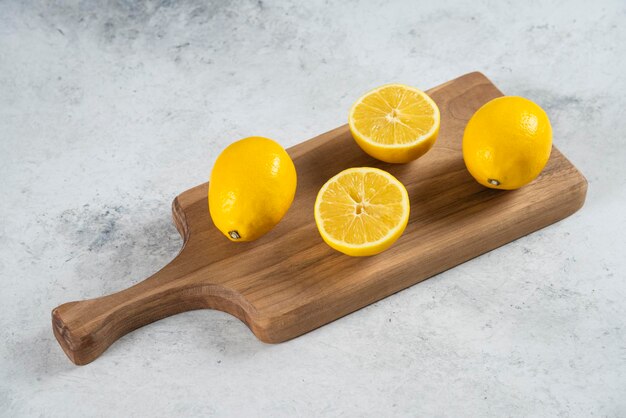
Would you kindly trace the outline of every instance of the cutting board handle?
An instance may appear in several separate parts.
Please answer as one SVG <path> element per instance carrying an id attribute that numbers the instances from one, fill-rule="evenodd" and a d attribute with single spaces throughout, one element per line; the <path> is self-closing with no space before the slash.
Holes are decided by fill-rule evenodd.
<path id="1" fill-rule="evenodd" d="M 78 365 L 84 365 L 94 360 L 119 338 L 136 329 L 166 317 L 190 310 L 210 308 L 230 313 L 252 327 L 256 311 L 241 294 L 214 282 L 208 277 L 201 280 L 193 279 L 194 270 L 188 271 L 188 258 L 185 254 L 190 233 L 183 210 L 182 210 L 177 197 L 172 204 L 174 222 L 184 241 L 181 251 L 168 265 L 147 279 L 127 289 L 99 298 L 71 302 L 60 305 L 52 311 L 52 328 L 58 342 L 71 361 Z"/>
<path id="2" fill-rule="evenodd" d="M 52 323 L 54 334 L 68 357 L 76 364 L 85 364 L 91 362 L 120 337 L 135 329 L 168 316 L 188 310 L 204 307 L 200 300 L 194 305 L 192 299 L 184 297 L 184 287 L 174 287 L 169 280 L 164 280 L 163 273 L 159 272 L 135 286 L 110 295 L 88 300 L 70 302 L 59 306 L 52 311 Z M 159 287 L 157 283 L 170 282 Z"/>
<path id="3" fill-rule="evenodd" d="M 165 317 L 189 310 L 207 307 L 211 304 L 202 297 L 202 291 L 196 291 L 196 298 L 188 297 L 194 293 L 193 289 L 185 285 L 183 270 L 179 267 L 190 233 L 184 212 L 177 196 L 172 203 L 173 221 L 183 240 L 183 246 L 178 255 L 165 267 L 150 277 L 132 287 L 113 294 L 93 299 L 66 303 L 52 310 L 52 326 L 55 337 L 71 361 L 78 365 L 84 365 L 94 360 L 114 342 L 129 332 Z"/>
<path id="4" fill-rule="evenodd" d="M 78 365 L 84 365 L 94 360 L 113 343 L 126 334 L 138 328 L 166 317 L 190 310 L 210 308 L 226 312 L 240 319 L 251 328 L 256 328 L 254 317 L 256 311 L 242 295 L 228 288 L 210 281 L 200 282 L 187 280 L 187 276 L 174 273 L 180 271 L 178 257 L 156 274 L 128 289 L 106 296 L 87 300 L 70 302 L 59 306 L 52 311 L 52 325 L 55 336 L 70 360 Z"/>

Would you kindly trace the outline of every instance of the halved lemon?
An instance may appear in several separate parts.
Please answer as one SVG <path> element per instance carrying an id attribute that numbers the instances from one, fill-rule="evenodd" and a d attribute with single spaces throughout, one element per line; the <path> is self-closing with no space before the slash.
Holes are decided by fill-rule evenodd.
<path id="1" fill-rule="evenodd" d="M 326 182 L 317 195 L 314 211 L 315 219 L 320 235 L 329 246 L 345 254 L 353 256 L 368 256 L 377 254 L 389 248 L 402 234 L 408 222 L 410 207 L 408 193 L 403 184 L 388 172 L 376 168 L 360 167 L 344 170 Z"/>
<path id="2" fill-rule="evenodd" d="M 428 151 L 434 144 L 439 131 L 440 121 L 440 112 L 435 102 L 425 93 L 415 88 L 400 84 L 389 84 L 375 89 L 365 94 L 352 106 L 349 116 L 349 126 L 353 136 L 358 144 L 366 153 L 375 158 L 389 163 L 404 163 L 417 159 Z"/>

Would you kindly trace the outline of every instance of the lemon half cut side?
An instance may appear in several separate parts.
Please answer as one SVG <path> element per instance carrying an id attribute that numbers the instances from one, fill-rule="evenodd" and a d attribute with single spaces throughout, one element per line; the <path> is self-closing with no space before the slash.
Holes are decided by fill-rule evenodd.
<path id="1" fill-rule="evenodd" d="M 402 234 L 408 222 L 410 210 L 410 205 L 407 191 L 403 184 L 389 173 L 376 168 L 366 167 L 359 167 L 345 170 L 328 180 L 318 193 L 314 210 L 315 220 L 320 234 L 325 242 L 334 249 L 351 256 L 368 256 L 377 254 L 389 248 Z"/>
<path id="2" fill-rule="evenodd" d="M 437 104 L 425 93 L 415 88 L 401 84 L 388 84 L 370 91 L 357 100 L 352 107 L 349 114 L 349 125 L 352 135 L 359 146 L 369 155 L 379 160 L 391 163 L 404 163 L 417 159 L 431 149 L 438 135 L 440 123 L 440 114 Z"/>

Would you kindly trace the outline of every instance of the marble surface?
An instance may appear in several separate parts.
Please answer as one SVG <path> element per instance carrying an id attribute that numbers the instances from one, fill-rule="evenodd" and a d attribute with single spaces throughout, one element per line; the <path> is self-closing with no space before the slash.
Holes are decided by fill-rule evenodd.
<path id="1" fill-rule="evenodd" d="M 626 4 L 622 1 L 525 2 L 403 1 L 340 2 L 134 1 L 27 2 L 0 0 L 0 313 L 0 417 L 145 416 L 558 416 L 563 417 L 626 416 L 626 210 L 626 76 Z M 70 363 L 57 344 L 50 329 L 50 309 L 66 301 L 94 297 L 127 287 L 154 272 L 177 254 L 181 241 L 170 219 L 170 202 L 177 193 L 206 180 L 217 153 L 231 141 L 254 133 L 272 137 L 288 147 L 344 123 L 350 103 L 369 87 L 397 80 L 426 89 L 470 71 L 481 70 L 508 94 L 527 96 L 545 108 L 553 121 L 555 145 L 589 178 L 587 205 L 572 217 L 460 266 L 297 339 L 278 345 L 261 344 L 241 322 L 215 310 L 190 312 L 160 321 L 123 337 L 95 362 L 80 368 Z"/>

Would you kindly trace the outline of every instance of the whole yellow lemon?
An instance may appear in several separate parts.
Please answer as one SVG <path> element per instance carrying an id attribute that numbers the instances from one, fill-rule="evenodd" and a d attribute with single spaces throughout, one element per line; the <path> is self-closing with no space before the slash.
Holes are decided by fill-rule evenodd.
<path id="1" fill-rule="evenodd" d="M 209 185 L 208 197 L 210 214 L 215 225 L 222 233 L 232 241 L 252 241 L 270 231 L 282 218 L 290 207 L 296 191 L 297 177 L 294 164 L 287 152 L 275 141 L 262 137 L 249 137 L 232 143 L 219 155 L 212 170 Z"/>
<path id="2" fill-rule="evenodd" d="M 544 168 L 550 156 L 552 145 L 552 128 L 547 114 L 540 106 L 525 98 L 513 96 L 505 96 L 491 100 L 476 111 L 466 126 L 463 139 L 463 157 L 467 168 L 472 176 L 482 185 L 492 188 L 510 190 L 519 188 L 533 181 Z"/>

